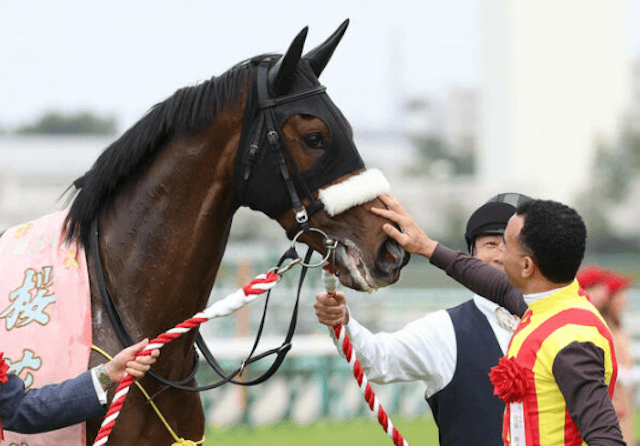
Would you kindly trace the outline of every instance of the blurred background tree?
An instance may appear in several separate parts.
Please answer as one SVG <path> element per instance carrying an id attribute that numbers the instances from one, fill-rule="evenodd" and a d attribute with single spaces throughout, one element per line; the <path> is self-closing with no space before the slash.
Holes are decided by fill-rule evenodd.
<path id="1" fill-rule="evenodd" d="M 33 123 L 23 125 L 17 128 L 17 133 L 22 134 L 75 135 L 112 135 L 116 133 L 117 129 L 117 119 L 113 116 L 100 116 L 88 111 L 83 111 L 67 114 L 55 111 L 50 111 L 45 113 Z"/>
<path id="2" fill-rule="evenodd" d="M 432 170 L 446 169 L 448 175 L 474 175 L 476 172 L 476 159 L 475 140 L 473 136 L 468 136 L 455 146 L 437 134 L 411 135 L 411 140 L 412 144 L 416 149 L 419 158 L 416 163 L 411 164 L 407 169 L 407 174 L 414 175 L 421 175 L 431 173 L 437 173 Z"/>
<path id="3" fill-rule="evenodd" d="M 616 142 L 600 142 L 597 147 L 590 173 L 590 182 L 577 200 L 577 206 L 589 229 L 589 233 L 587 251 L 599 253 L 625 253 L 640 252 L 640 243 L 638 239 L 637 212 L 637 204 L 640 197 L 640 132 L 626 125 Z"/>

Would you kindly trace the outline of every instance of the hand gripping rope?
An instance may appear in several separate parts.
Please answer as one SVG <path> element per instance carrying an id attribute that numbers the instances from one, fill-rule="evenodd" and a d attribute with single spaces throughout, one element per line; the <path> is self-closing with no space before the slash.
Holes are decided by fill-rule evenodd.
<path id="1" fill-rule="evenodd" d="M 346 358 L 353 370 L 353 374 L 364 394 L 364 397 L 371 411 L 376 414 L 379 422 L 388 436 L 396 446 L 410 446 L 393 424 L 384 410 L 373 391 L 353 350 L 352 344 L 342 324 L 337 324 L 333 329 L 334 335 L 341 345 Z M 338 281 L 330 265 L 327 264 L 323 266 L 323 283 L 329 296 L 335 296 Z"/>
<path id="2" fill-rule="evenodd" d="M 275 272 L 270 272 L 259 275 L 247 285 L 215 303 L 203 311 L 153 339 L 137 356 L 149 356 L 154 349 L 158 349 L 187 332 L 207 321 L 215 318 L 229 315 L 253 300 L 260 295 L 273 288 L 282 274 L 289 267 L 285 267 Z M 130 388 L 134 381 L 133 376 L 125 374 L 117 389 L 112 402 L 95 440 L 93 446 L 102 446 L 107 442 Z"/>

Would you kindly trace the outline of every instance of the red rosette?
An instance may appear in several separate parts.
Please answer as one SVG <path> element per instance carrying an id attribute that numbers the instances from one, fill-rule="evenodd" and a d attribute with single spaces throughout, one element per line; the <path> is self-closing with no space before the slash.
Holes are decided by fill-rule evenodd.
<path id="1" fill-rule="evenodd" d="M 0 386 L 8 381 L 7 370 L 8 372 L 9 366 L 5 361 L 3 357 L 4 353 L 0 351 Z M 3 428 L 2 424 L 2 420 L 0 418 L 0 442 L 3 442 L 5 440 Z"/>
<path id="2" fill-rule="evenodd" d="M 491 368 L 489 375 L 491 381 L 494 386 L 494 394 L 506 403 L 519 402 L 523 400 L 526 393 L 527 382 L 526 378 L 527 370 L 523 367 L 513 358 L 501 357 L 497 366 Z"/>
<path id="3" fill-rule="evenodd" d="M 8 364 L 5 361 L 3 357 L 4 352 L 0 352 L 0 384 L 7 382 L 8 380 L 7 372 L 9 368 Z"/>

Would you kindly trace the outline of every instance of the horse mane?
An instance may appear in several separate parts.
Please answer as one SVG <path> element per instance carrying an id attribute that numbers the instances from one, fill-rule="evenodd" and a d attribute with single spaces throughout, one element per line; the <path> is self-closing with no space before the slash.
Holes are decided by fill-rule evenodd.
<path id="1" fill-rule="evenodd" d="M 177 134 L 190 134 L 202 129 L 210 124 L 218 113 L 226 107 L 235 105 L 240 99 L 247 77 L 251 83 L 254 76 L 247 76 L 261 61 L 274 58 L 273 54 L 265 54 L 239 63 L 218 77 L 214 77 L 197 85 L 181 88 L 166 100 L 155 105 L 136 123 L 105 149 L 96 160 L 90 170 L 73 182 L 69 189 L 75 188 L 75 193 L 70 197 L 71 205 L 66 221 L 66 238 L 68 242 L 77 237 L 82 245 L 88 246 L 91 223 L 112 206 L 118 193 L 138 178 L 170 139 Z"/>

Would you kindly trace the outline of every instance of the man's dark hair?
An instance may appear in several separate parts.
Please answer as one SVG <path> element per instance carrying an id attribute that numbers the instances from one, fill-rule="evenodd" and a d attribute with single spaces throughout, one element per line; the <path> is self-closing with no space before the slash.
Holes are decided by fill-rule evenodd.
<path id="1" fill-rule="evenodd" d="M 583 220 L 575 210 L 563 204 L 548 200 L 530 200 L 519 205 L 516 211 L 517 215 L 523 216 L 524 224 L 520 233 L 519 240 L 524 249 L 528 251 L 543 276 L 554 283 L 567 283 L 573 281 L 583 259 L 585 250 L 587 232 Z"/>

